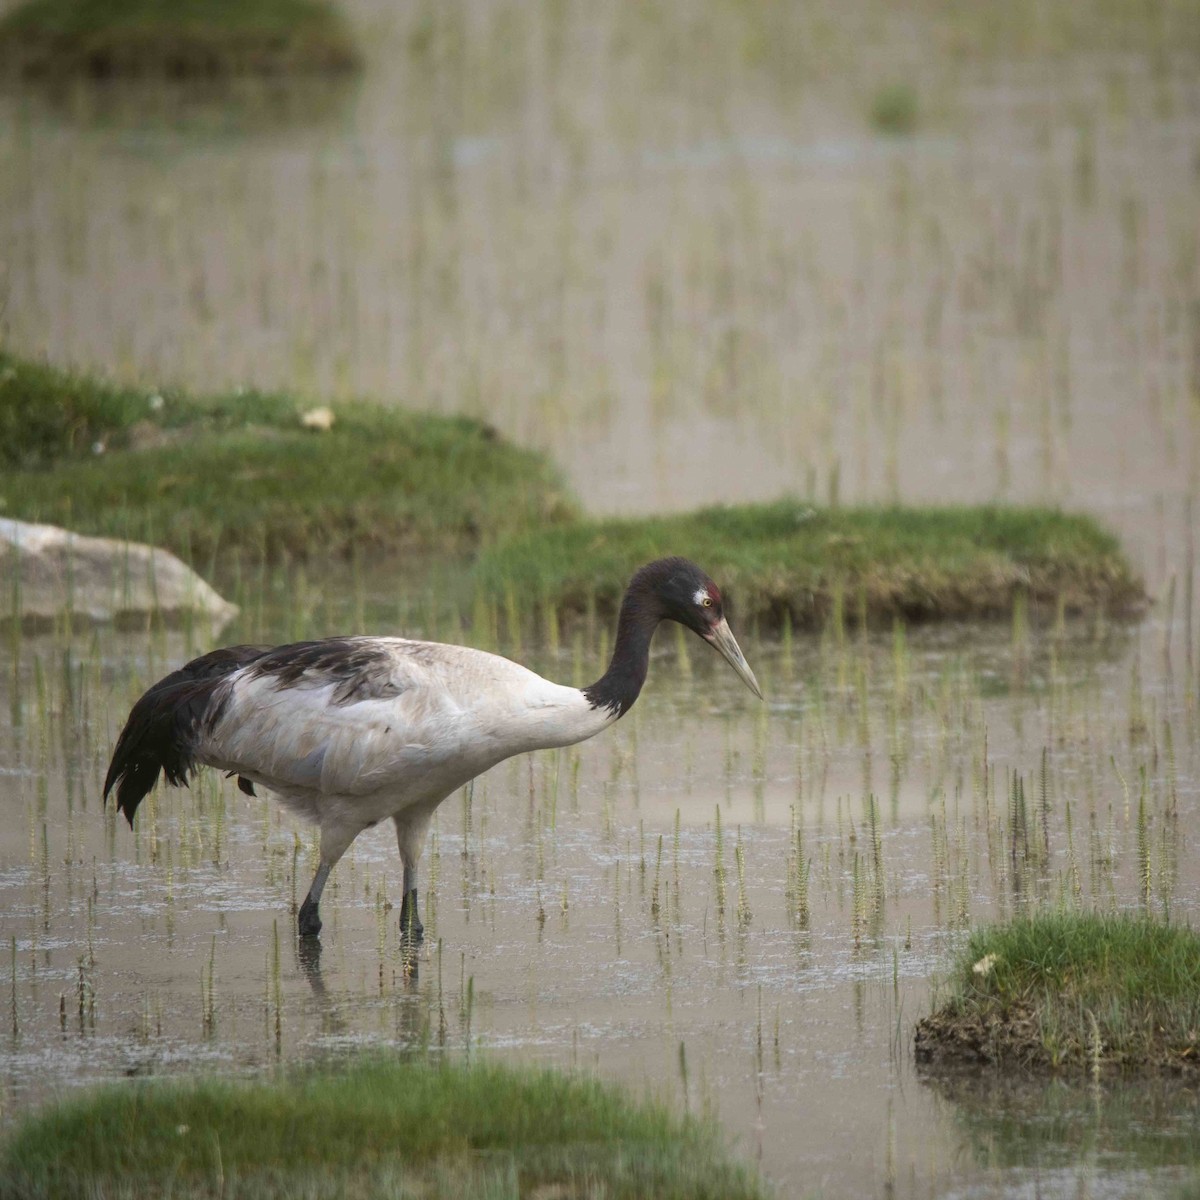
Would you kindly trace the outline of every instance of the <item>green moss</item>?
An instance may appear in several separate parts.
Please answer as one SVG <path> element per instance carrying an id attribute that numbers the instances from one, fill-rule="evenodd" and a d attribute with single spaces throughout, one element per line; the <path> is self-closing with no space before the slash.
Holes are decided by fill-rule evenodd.
<path id="1" fill-rule="evenodd" d="M 204 565 L 218 554 L 243 548 L 270 559 L 416 548 L 460 551 L 534 525 L 565 520 L 574 512 L 567 491 L 543 457 L 510 445 L 476 421 L 414 414 L 363 403 L 336 406 L 333 429 L 319 433 L 302 427 L 300 417 L 306 406 L 286 396 L 253 393 L 205 398 L 111 386 L 0 356 L 0 515 L 57 524 L 88 533 L 160 543 Z"/>
<path id="2" fill-rule="evenodd" d="M 0 1196 L 44 1197 L 281 1196 L 297 1195 L 514 1197 L 535 1194 L 562 1196 L 740 1198 L 764 1195 L 749 1171 L 728 1160 L 715 1129 L 586 1078 L 489 1066 L 441 1068 L 414 1062 L 368 1058 L 336 1070 L 307 1071 L 270 1082 L 242 1083 L 222 1080 L 154 1081 L 102 1088 L 35 1114 L 20 1124 L 0 1153 Z"/>
<path id="3" fill-rule="evenodd" d="M 30 0 L 0 19 L 0 64 L 23 75 L 107 77 L 117 75 L 183 77 L 312 70 L 342 70 L 358 65 L 359 55 L 339 14 L 320 0 Z"/>
<path id="4" fill-rule="evenodd" d="M 962 1060 L 1044 1067 L 1085 1067 L 1090 1065 L 1147 1066 L 1182 1070 L 1200 1067 L 1200 936 L 1189 929 L 1139 917 L 1054 912 L 974 932 L 953 964 L 948 1002 L 917 1026 L 917 1057 L 931 1061 Z"/>
<path id="5" fill-rule="evenodd" d="M 1008 614 L 1019 594 L 1050 609 L 1123 611 L 1140 605 L 1145 595 L 1113 537 L 1088 518 L 1045 509 L 985 507 L 816 509 L 793 502 L 711 509 L 670 517 L 577 522 L 539 532 L 486 550 L 477 566 L 477 585 L 494 595 L 510 584 L 525 594 L 540 596 L 564 613 L 614 609 L 630 573 L 640 564 L 662 554 L 684 554 L 701 564 L 715 579 L 742 619 L 809 627 L 825 621 L 839 596 L 849 617 L 865 610 L 867 618 L 919 620 Z"/>

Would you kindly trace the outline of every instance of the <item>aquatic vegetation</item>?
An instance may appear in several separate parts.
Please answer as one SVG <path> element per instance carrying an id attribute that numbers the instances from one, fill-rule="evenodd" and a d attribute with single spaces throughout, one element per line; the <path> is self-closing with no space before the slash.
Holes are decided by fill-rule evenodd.
<path id="1" fill-rule="evenodd" d="M 917 1023 L 917 1058 L 932 1062 L 980 1061 L 1009 1066 L 1082 1069 L 1129 1068 L 1200 1069 L 1200 936 L 1191 929 L 1149 917 L 1069 911 L 1046 912 L 975 930 L 957 956 L 949 983 L 951 994 L 936 1012 Z"/>
<path id="2" fill-rule="evenodd" d="M 392 1194 L 479 1198 L 541 1194 L 714 1200 L 751 1200 L 768 1194 L 750 1170 L 728 1157 L 715 1127 L 583 1076 L 482 1065 L 439 1064 L 410 1058 L 365 1058 L 251 1083 L 209 1078 L 157 1079 L 99 1089 L 62 1101 L 26 1118 L 0 1147 L 0 1197 L 122 1197 L 283 1196 L 329 1194 L 361 1198 Z"/>
<path id="3" fill-rule="evenodd" d="M 360 55 L 337 8 L 320 0 L 29 0 L 7 12 L 0 22 L 0 68 L 26 76 L 105 79 L 120 76 L 180 78 L 310 71 L 342 71 L 359 66 Z"/>

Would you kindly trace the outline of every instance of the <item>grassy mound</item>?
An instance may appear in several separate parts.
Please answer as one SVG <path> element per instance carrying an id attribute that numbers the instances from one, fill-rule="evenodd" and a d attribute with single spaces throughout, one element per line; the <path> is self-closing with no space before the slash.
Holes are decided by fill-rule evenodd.
<path id="1" fill-rule="evenodd" d="M 481 596 L 525 595 L 561 614 L 612 612 L 633 569 L 661 554 L 687 554 L 713 574 L 743 621 L 812 628 L 840 608 L 848 618 L 920 620 L 1007 616 L 1020 596 L 1045 610 L 1129 612 L 1146 598 L 1114 538 L 1089 518 L 1042 509 L 984 507 L 817 509 L 791 501 L 630 520 L 586 521 L 545 457 L 510 446 L 485 426 L 467 419 L 432 417 L 366 404 L 339 405 L 332 428 L 322 433 L 302 427 L 303 406 L 287 396 L 250 393 L 203 398 L 112 386 L 0 354 L 0 515 L 164 545 L 205 570 L 231 552 L 246 551 L 269 560 L 417 549 L 453 553 L 482 549 L 473 578 Z"/>
<path id="2" fill-rule="evenodd" d="M 568 519 L 575 510 L 559 478 L 542 456 L 513 447 L 476 421 L 412 414 L 363 403 L 338 406 L 332 428 L 320 433 L 301 425 L 303 406 L 284 396 L 252 393 L 203 399 L 110 386 L 0 355 L 0 515 L 61 525 L 83 533 L 125 537 L 166 546 L 203 566 L 228 550 L 247 549 L 271 558 L 419 548 L 457 551 L 534 526 Z"/>
<path id="3" fill-rule="evenodd" d="M 840 603 L 849 618 L 863 613 L 871 621 L 899 616 L 911 621 L 1010 614 L 1018 594 L 1050 609 L 1127 611 L 1141 605 L 1145 595 L 1114 538 L 1089 518 L 1044 509 L 987 507 L 816 509 L 793 502 L 710 509 L 676 516 L 631 520 L 582 521 L 543 530 L 485 551 L 478 565 L 478 585 L 496 595 L 505 587 L 547 599 L 565 613 L 613 609 L 633 568 L 660 554 L 683 554 L 702 564 L 732 601 L 742 622 L 757 619 L 770 626 L 789 619 L 795 627 L 818 625 Z"/>
<path id="4" fill-rule="evenodd" d="M 156 1081 L 106 1087 L 35 1114 L 19 1125 L 0 1153 L 0 1197 L 171 1197 L 398 1196 L 489 1198 L 526 1196 L 750 1198 L 764 1195 L 748 1170 L 728 1160 L 714 1128 L 632 1099 L 613 1087 L 557 1073 L 517 1071 L 495 1067 L 439 1067 L 381 1059 L 362 1061 L 336 1071 L 309 1071 L 274 1082 Z"/>
<path id="5" fill-rule="evenodd" d="M 0 65 L 16 74 L 51 78 L 133 76 L 179 78 L 308 71 L 334 71 L 357 67 L 360 57 L 339 14 L 320 0 L 30 0 L 0 19 Z"/>
<path id="6" fill-rule="evenodd" d="M 1048 914 L 976 931 L 958 957 L 951 978 L 951 998 L 916 1027 L 917 1060 L 932 1063 L 979 1063 L 1049 1069 L 1108 1066 L 1195 1071 L 1200 1065 L 1200 936 L 1190 930 L 1145 918 L 1060 913 Z"/>

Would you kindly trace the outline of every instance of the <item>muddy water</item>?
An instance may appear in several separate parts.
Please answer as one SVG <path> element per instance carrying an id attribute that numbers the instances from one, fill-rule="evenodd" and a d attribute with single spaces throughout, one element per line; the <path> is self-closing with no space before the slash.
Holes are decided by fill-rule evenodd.
<path id="1" fill-rule="evenodd" d="M 194 791 L 161 791 L 130 832 L 97 798 L 110 741 L 139 686 L 188 652 L 180 637 L 113 635 L 71 644 L 30 638 L 19 646 L 20 713 L 5 671 L 0 792 L 9 817 L 0 840 L 5 1014 L 1 1063 L 6 1116 L 87 1080 L 211 1066 L 236 1072 L 368 1046 L 414 1044 L 595 1070 L 717 1117 L 784 1195 L 1143 1195 L 1172 1181 L 1195 1156 L 1199 1118 L 1194 1091 L 1169 1085 L 1018 1088 L 1002 1078 L 931 1084 L 916 1076 L 909 1043 L 943 957 L 968 924 L 1039 902 L 1197 913 L 1200 869 L 1188 830 L 1197 808 L 1195 681 L 1184 664 L 1182 622 L 1169 645 L 1153 622 L 1140 629 L 1098 626 L 913 631 L 905 640 L 855 633 L 748 647 L 770 703 L 760 707 L 705 647 L 660 636 L 647 694 L 620 727 L 586 746 L 506 763 L 442 806 L 424 861 L 426 946 L 411 975 L 399 951 L 395 843 L 384 830 L 367 833 L 339 867 L 327 895 L 321 953 L 301 956 L 290 929 L 314 863 L 312 839 L 275 808 L 207 775 Z M 572 655 L 532 657 L 545 672 L 572 678 Z M 1015 822 L 1011 797 L 1015 778 L 1024 784 L 1030 819 Z"/>
<path id="2" fill-rule="evenodd" d="M 1196 157 L 1200 139 L 1200 75 L 1165 37 L 1155 55 L 1136 36 L 1062 55 L 954 54 L 958 31 L 870 6 L 724 6 L 700 24 L 681 6 L 655 22 L 637 6 L 546 7 L 358 3 L 351 8 L 373 60 L 361 82 L 297 111 L 278 95 L 178 107 L 164 95 L 0 96 L 0 318 L 11 348 L 157 385 L 270 386 L 476 414 L 554 455 L 593 511 L 632 511 L 792 493 L 845 500 L 1049 500 L 1101 514 L 1164 601 L 1141 628 L 1029 623 L 862 638 L 853 630 L 746 647 L 770 700 L 760 707 L 702 647 L 661 636 L 648 693 L 621 727 L 594 745 L 501 767 L 443 808 L 425 860 L 426 954 L 407 977 L 396 939 L 397 857 L 386 830 L 364 837 L 330 884 L 320 960 L 298 958 L 289 911 L 314 867 L 310 834 L 218 781 L 160 796 L 131 832 L 101 812 L 97 795 L 111 742 L 139 688 L 198 648 L 164 636 L 25 640 L 0 647 L 0 996 L 5 1116 L 84 1080 L 206 1065 L 237 1072 L 357 1046 L 413 1042 L 596 1070 L 718 1117 L 785 1195 L 1137 1195 L 1167 1188 L 1197 1152 L 1195 1097 L 1175 1088 L 931 1084 L 915 1076 L 909 1045 L 943 956 L 967 925 L 1035 901 L 1157 910 L 1196 920 L 1197 714 L 1189 509 L 1196 464 Z M 332 585 L 316 619 L 267 606 L 266 626 L 226 631 L 228 640 L 326 634 L 357 624 Z M 866 115 L 879 80 L 910 81 L 921 102 L 912 138 L 880 137 Z M 565 680 L 577 664 L 525 646 L 522 657 Z M 1013 779 L 1024 785 L 1033 830 L 1013 824 Z M 367 628 L 394 632 L 395 603 L 367 609 Z"/>

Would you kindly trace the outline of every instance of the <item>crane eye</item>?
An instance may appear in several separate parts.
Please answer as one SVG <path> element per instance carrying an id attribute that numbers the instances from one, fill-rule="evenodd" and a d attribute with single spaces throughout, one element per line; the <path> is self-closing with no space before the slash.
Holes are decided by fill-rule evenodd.
<path id="1" fill-rule="evenodd" d="M 707 608 L 712 606 L 713 602 L 712 598 L 706 595 L 702 598 L 701 603 L 702 606 Z"/>

